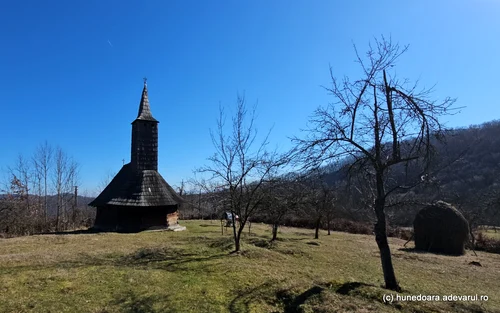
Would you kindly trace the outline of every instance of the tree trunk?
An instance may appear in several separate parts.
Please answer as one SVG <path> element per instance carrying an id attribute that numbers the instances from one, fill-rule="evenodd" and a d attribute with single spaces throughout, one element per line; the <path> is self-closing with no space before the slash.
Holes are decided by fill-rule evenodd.
<path id="1" fill-rule="evenodd" d="M 327 225 L 328 231 L 328 235 L 331 235 L 331 228 L 330 230 L 331 226 L 330 228 L 331 224 L 331 220 L 329 219 L 328 218 Z"/>
<path id="2" fill-rule="evenodd" d="M 240 243 L 241 235 L 243 231 L 244 225 L 243 223 L 243 227 L 239 227 L 235 235 L 235 252 L 239 252 L 241 248 Z"/>
<path id="3" fill-rule="evenodd" d="M 400 291 L 401 289 L 397 281 L 393 267 L 391 254 L 390 249 L 388 242 L 386 228 L 386 220 L 384 210 L 385 202 L 385 198 L 378 198 L 375 202 L 375 210 L 377 221 L 374 228 L 376 241 L 380 252 L 381 261 L 385 284 L 385 288 L 396 291 Z"/>
<path id="4" fill-rule="evenodd" d="M 375 237 L 380 253 L 381 262 L 385 284 L 385 288 L 392 290 L 399 291 L 401 290 L 396 279 L 392 262 L 390 248 L 388 242 L 386 229 L 385 204 L 386 198 L 384 180 L 384 173 L 385 169 L 381 162 L 382 158 L 382 152 L 380 131 L 378 112 L 378 107 L 376 95 L 376 88 L 374 85 L 374 95 L 375 105 L 374 116 L 375 124 L 374 128 L 375 142 L 375 157 L 376 161 L 374 165 L 376 173 L 375 172 L 377 195 L 375 201 L 375 212 L 377 220 L 374 229 Z M 396 156 L 396 151 L 393 150 L 393 157 Z"/>
<path id="5" fill-rule="evenodd" d="M 272 237 L 271 241 L 275 241 L 277 239 L 278 225 L 279 224 L 273 224 L 272 229 Z"/>
<path id="6" fill-rule="evenodd" d="M 240 240 L 239 236 L 236 235 L 235 240 L 235 251 L 233 252 L 239 252 L 240 250 Z"/>
<path id="7" fill-rule="evenodd" d="M 232 223 L 233 233 L 235 245 L 235 251 L 233 252 L 239 252 L 240 250 L 240 231 L 237 232 L 236 227 L 235 213 L 233 211 L 232 214 Z"/>
<path id="8" fill-rule="evenodd" d="M 316 222 L 315 235 L 314 239 L 318 239 L 319 237 L 319 231 L 321 219 L 321 217 L 318 217 Z"/>
<path id="9" fill-rule="evenodd" d="M 60 224 L 60 199 L 59 201 L 60 195 L 58 194 L 57 198 L 57 202 L 56 219 L 56 232 L 60 231 L 59 230 Z"/>
<path id="10" fill-rule="evenodd" d="M 46 224 L 48 220 L 48 200 L 47 183 L 47 173 L 45 170 L 44 175 L 44 218 Z"/>

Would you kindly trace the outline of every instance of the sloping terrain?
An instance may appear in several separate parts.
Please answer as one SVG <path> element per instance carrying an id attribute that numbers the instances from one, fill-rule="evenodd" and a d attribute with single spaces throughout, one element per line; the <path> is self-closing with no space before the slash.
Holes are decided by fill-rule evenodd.
<path id="1" fill-rule="evenodd" d="M 500 255 L 478 252 L 477 258 L 469 251 L 466 256 L 456 257 L 419 253 L 403 248 L 404 240 L 390 238 L 396 273 L 404 291 L 399 295 L 478 295 L 489 296 L 488 301 L 421 301 L 384 303 L 383 296 L 388 294 L 397 295 L 380 287 L 382 280 L 378 251 L 373 236 L 333 233 L 330 237 L 323 233 L 318 240 L 313 240 L 313 230 L 284 228 L 279 235 L 280 241 L 270 244 L 270 227 L 264 224 L 252 225 L 252 234 L 245 234 L 243 252 L 231 255 L 232 243 L 229 230 L 222 236 L 219 221 L 185 221 L 188 230 L 183 232 L 145 232 L 133 234 L 101 233 L 97 234 L 79 233 L 59 235 L 42 235 L 0 240 L 0 312 L 258 312 L 500 312 Z M 470 265 L 472 261 L 479 262 L 482 266 Z"/>

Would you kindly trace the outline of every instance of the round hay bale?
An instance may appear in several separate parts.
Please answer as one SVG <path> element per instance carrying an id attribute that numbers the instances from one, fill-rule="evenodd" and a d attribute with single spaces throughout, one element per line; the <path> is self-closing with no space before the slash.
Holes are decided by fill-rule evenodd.
<path id="1" fill-rule="evenodd" d="M 414 228 L 415 250 L 454 255 L 463 255 L 465 252 L 465 245 L 469 237 L 469 226 L 467 221 L 459 211 L 450 204 L 442 201 L 436 202 L 421 209 L 416 216 L 413 224 Z"/>

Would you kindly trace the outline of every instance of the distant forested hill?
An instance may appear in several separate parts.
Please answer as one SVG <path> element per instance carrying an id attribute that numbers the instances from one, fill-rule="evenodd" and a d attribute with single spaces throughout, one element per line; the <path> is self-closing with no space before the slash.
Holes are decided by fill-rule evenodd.
<path id="1" fill-rule="evenodd" d="M 416 213 L 426 203 L 438 200 L 446 201 L 457 207 L 474 226 L 483 224 L 500 226 L 500 121 L 497 120 L 478 125 L 448 130 L 440 140 L 434 139 L 435 150 L 433 154 L 431 166 L 427 176 L 421 176 L 422 167 L 417 166 L 409 167 L 401 166 L 392 170 L 386 183 L 388 189 L 392 186 L 418 183 L 415 187 L 407 190 L 398 190 L 393 193 L 386 211 L 389 223 L 394 226 L 411 226 Z M 341 160 L 340 164 L 332 164 L 322 169 L 321 180 L 333 189 L 336 194 L 334 203 L 333 218 L 347 219 L 355 221 L 370 222 L 374 221 L 370 196 L 370 189 L 365 176 L 371 174 L 366 171 L 353 177 L 346 174 L 352 160 Z M 201 194 L 195 193 L 182 195 L 189 202 L 181 210 L 182 218 L 213 218 L 219 216 L 228 207 L 222 207 L 219 202 L 223 195 L 215 193 Z M 305 225 L 311 226 L 315 214 L 332 214 L 319 211 L 305 202 L 296 209 L 288 210 L 283 219 L 284 224 L 295 223 L 296 226 Z M 254 216 L 254 220 L 269 222 L 269 207 L 264 203 L 260 212 Z M 289 173 L 283 178 L 291 183 L 301 175 Z"/>
<path id="2" fill-rule="evenodd" d="M 458 207 L 473 223 L 490 224 L 500 225 L 500 120 L 495 120 L 484 124 L 454 129 L 447 131 L 442 141 L 435 140 L 435 154 L 428 179 L 428 183 L 417 186 L 409 191 L 400 191 L 396 194 L 396 198 L 403 198 L 416 204 L 403 207 L 397 205 L 393 208 L 389 208 L 389 217 L 395 223 L 408 225 L 412 222 L 415 211 L 422 207 L 417 204 L 437 200 L 443 200 L 451 203 Z M 329 171 L 325 179 L 329 184 L 334 185 L 346 180 L 345 166 L 342 170 Z M 396 182 L 402 183 L 403 172 L 408 170 L 408 176 L 415 178 L 421 168 L 402 168 L 391 173 L 391 179 Z M 361 211 L 359 218 L 371 218 L 369 213 Z"/>

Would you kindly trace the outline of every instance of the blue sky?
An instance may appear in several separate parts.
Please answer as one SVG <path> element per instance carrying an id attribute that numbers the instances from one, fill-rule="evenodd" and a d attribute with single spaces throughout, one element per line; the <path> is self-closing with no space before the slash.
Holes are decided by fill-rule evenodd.
<path id="1" fill-rule="evenodd" d="M 95 1 L 1 1 L 0 6 L 0 31 L 2 42 L 0 53 L 0 96 L 2 120 L 0 134 L 2 139 L 1 168 L 14 164 L 17 154 L 30 155 L 38 145 L 46 140 L 53 145 L 59 145 L 81 165 L 81 190 L 93 192 L 106 173 L 119 171 L 123 160 L 130 161 L 131 123 L 137 114 L 144 76 L 148 77 L 149 97 L 153 114 L 159 121 L 159 171 L 170 184 L 179 185 L 182 179 L 189 179 L 194 169 L 204 164 L 213 151 L 208 129 L 215 127 L 219 104 L 233 110 L 237 94 L 244 92 L 250 105 L 258 102 L 258 130 L 263 133 L 273 126 L 270 142 L 283 150 L 290 147 L 289 137 L 299 134 L 314 109 L 332 100 L 320 85 L 329 85 L 329 65 L 338 76 L 353 75 L 357 72 L 352 42 L 363 52 L 369 40 L 383 34 L 402 44 L 410 44 L 410 49 L 399 61 L 396 69 L 399 76 L 421 81 L 421 86 L 436 86 L 434 95 L 437 99 L 449 96 L 458 98 L 457 106 L 466 106 L 459 115 L 445 118 L 450 127 L 466 126 L 500 118 L 500 107 L 497 99 L 500 47 L 500 0 L 392 1 L 165 1 Z"/>

